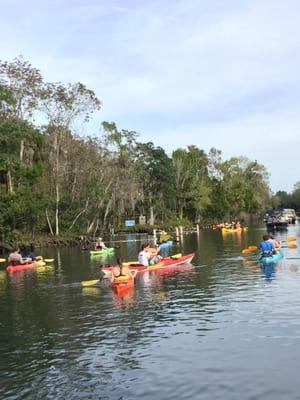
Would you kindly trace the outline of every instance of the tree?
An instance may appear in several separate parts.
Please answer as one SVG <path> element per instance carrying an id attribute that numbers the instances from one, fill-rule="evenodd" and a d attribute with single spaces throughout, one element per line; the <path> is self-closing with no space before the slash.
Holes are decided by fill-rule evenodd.
<path id="1" fill-rule="evenodd" d="M 210 190 L 208 183 L 208 160 L 204 151 L 199 149 L 195 146 L 188 146 L 187 150 L 181 149 L 175 150 L 172 154 L 172 158 L 175 180 L 176 200 L 178 216 L 182 220 L 185 210 L 192 214 L 194 219 L 199 220 L 201 213 L 209 203 Z"/>
<path id="2" fill-rule="evenodd" d="M 45 113 L 48 123 L 45 131 L 48 135 L 49 151 L 49 159 L 50 167 L 53 173 L 53 181 L 55 192 L 55 234 L 59 235 L 59 211 L 61 187 L 66 178 L 67 165 L 68 159 L 68 148 L 67 143 L 70 143 L 69 138 L 71 134 L 70 130 L 75 121 L 81 118 L 85 121 L 89 120 L 91 114 L 96 110 L 100 108 L 101 104 L 92 90 L 88 89 L 84 85 L 80 83 L 64 85 L 60 83 L 47 83 L 40 89 L 39 96 L 41 100 L 40 106 L 40 110 Z M 46 209 L 47 218 L 51 230 L 50 220 Z"/>
<path id="3" fill-rule="evenodd" d="M 157 213 L 163 219 L 166 215 L 167 209 L 173 207 L 173 196 L 174 192 L 173 179 L 173 171 L 171 159 L 167 155 L 161 147 L 155 147 L 151 141 L 147 143 L 137 143 L 135 154 L 135 165 L 138 173 L 142 194 L 140 200 L 143 199 L 143 205 L 147 207 L 141 210 L 144 215 L 147 210 L 150 215 L 150 224 L 153 225 Z"/>

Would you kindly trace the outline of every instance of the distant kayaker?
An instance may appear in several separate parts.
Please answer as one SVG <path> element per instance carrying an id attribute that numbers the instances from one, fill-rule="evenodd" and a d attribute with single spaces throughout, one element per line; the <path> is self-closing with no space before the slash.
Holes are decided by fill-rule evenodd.
<path id="1" fill-rule="evenodd" d="M 101 237 L 99 237 L 96 242 L 95 245 L 95 250 L 99 250 L 99 251 L 107 248 Z"/>
<path id="2" fill-rule="evenodd" d="M 271 240 L 270 242 L 269 234 L 268 236 L 267 234 L 263 236 L 263 241 L 261 242 L 259 247 L 261 251 L 263 257 L 267 256 L 271 256 L 275 251 L 275 246 L 273 242 Z"/>
<path id="3" fill-rule="evenodd" d="M 117 261 L 117 265 L 112 268 L 111 281 L 112 282 L 113 282 L 117 279 L 122 277 L 126 278 L 127 277 L 131 279 L 135 277 L 134 276 L 130 271 L 128 267 L 129 266 L 123 265 L 122 258 L 118 258 Z"/>
<path id="4" fill-rule="evenodd" d="M 25 262 L 23 259 L 21 254 L 20 253 L 20 249 L 16 247 L 17 248 L 13 248 L 12 252 L 9 254 L 8 261 L 10 265 L 17 265 L 24 264 Z"/>

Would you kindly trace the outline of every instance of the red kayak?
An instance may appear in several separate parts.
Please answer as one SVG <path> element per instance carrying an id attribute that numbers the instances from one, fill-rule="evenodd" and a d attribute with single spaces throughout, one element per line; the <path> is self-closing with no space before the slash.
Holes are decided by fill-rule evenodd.
<path id="1" fill-rule="evenodd" d="M 11 265 L 7 266 L 6 270 L 9 272 L 16 272 L 29 269 L 33 269 L 38 267 L 38 263 L 33 262 L 33 263 L 28 264 L 24 264 L 14 265 L 16 266 Z"/>
<path id="2" fill-rule="evenodd" d="M 174 256 L 163 258 L 156 264 L 147 266 L 144 266 L 140 264 L 134 262 L 130 263 L 123 263 L 126 265 L 131 268 L 129 269 L 131 270 L 135 270 L 138 272 L 142 273 L 148 271 L 163 270 L 163 269 L 172 267 L 183 264 L 187 264 L 191 262 L 195 255 L 195 253 L 188 253 L 190 254 L 183 255 L 179 254 Z M 108 266 L 101 268 L 104 270 L 110 270 L 114 267 L 112 266 Z"/>
<path id="3" fill-rule="evenodd" d="M 121 295 L 129 289 L 134 287 L 134 279 L 137 272 L 136 269 L 135 271 L 131 271 L 133 276 L 132 277 L 128 275 L 122 276 L 123 277 L 114 278 L 113 282 L 111 282 L 111 286 L 114 291 L 115 291 L 117 295 Z"/>
<path id="4" fill-rule="evenodd" d="M 115 281 L 111 284 L 112 289 L 116 292 L 117 295 L 121 295 L 129 289 L 133 287 L 134 287 L 134 280 L 135 279 L 131 278 L 126 281 L 119 282 Z"/>

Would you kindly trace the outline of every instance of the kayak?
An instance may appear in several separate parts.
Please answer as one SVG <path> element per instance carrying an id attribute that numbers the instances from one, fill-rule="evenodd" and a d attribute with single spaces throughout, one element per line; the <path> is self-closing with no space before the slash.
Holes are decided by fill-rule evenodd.
<path id="1" fill-rule="evenodd" d="M 115 291 L 117 295 L 121 295 L 129 289 L 134 287 L 134 278 L 137 272 L 136 269 L 133 274 L 133 278 L 128 275 L 123 276 L 116 278 L 115 277 L 112 283 L 111 281 L 111 288 Z"/>
<path id="2" fill-rule="evenodd" d="M 283 253 L 284 252 L 280 251 L 270 256 L 261 256 L 259 259 L 259 261 L 263 264 L 269 264 L 278 262 L 279 260 L 283 258 Z"/>
<path id="3" fill-rule="evenodd" d="M 110 247 L 112 248 L 108 248 L 100 250 L 96 250 L 90 251 L 90 256 L 92 257 L 97 256 L 101 256 L 113 253 L 114 252 L 114 248 Z"/>
<path id="4" fill-rule="evenodd" d="M 16 266 L 11 265 L 7 266 L 6 270 L 9 272 L 17 272 L 29 269 L 33 269 L 38 267 L 40 265 L 36 262 L 32 262 L 34 263 L 24 264 L 14 265 Z"/>
<path id="5" fill-rule="evenodd" d="M 135 270 L 138 272 L 143 273 L 149 271 L 161 270 L 183 264 L 187 264 L 191 262 L 195 255 L 195 253 L 190 253 L 185 255 L 179 254 L 161 259 L 161 261 L 156 264 L 147 266 L 142 265 L 137 262 L 133 262 L 125 263 L 123 264 L 130 267 L 130 270 Z M 114 267 L 112 266 L 105 266 L 107 267 L 102 267 L 102 270 L 110 270 Z"/>
<path id="6" fill-rule="evenodd" d="M 229 228 L 222 228 L 222 233 L 238 233 L 243 231 L 247 231 L 248 229 L 248 227 L 242 227 L 240 228 L 235 228 L 237 229 Z"/>

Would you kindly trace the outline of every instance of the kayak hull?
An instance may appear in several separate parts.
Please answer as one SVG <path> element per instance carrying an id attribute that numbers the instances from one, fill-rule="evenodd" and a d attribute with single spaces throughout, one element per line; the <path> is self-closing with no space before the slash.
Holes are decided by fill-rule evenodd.
<path id="1" fill-rule="evenodd" d="M 38 263 L 34 262 L 33 263 L 27 264 L 22 264 L 13 266 L 11 265 L 7 266 L 6 270 L 8 271 L 6 272 L 17 272 L 30 269 L 34 269 L 38 267 L 39 265 Z"/>
<path id="2" fill-rule="evenodd" d="M 111 285 L 111 287 L 113 290 L 117 295 L 121 295 L 126 292 L 130 289 L 134 287 L 134 278 L 130 279 L 128 279 L 128 281 L 117 282 L 113 282 Z"/>
<path id="3" fill-rule="evenodd" d="M 283 258 L 283 253 L 280 251 L 270 256 L 264 257 L 260 257 L 259 261 L 261 262 L 259 263 L 265 264 L 263 265 L 275 263 L 279 261 L 279 260 Z"/>

